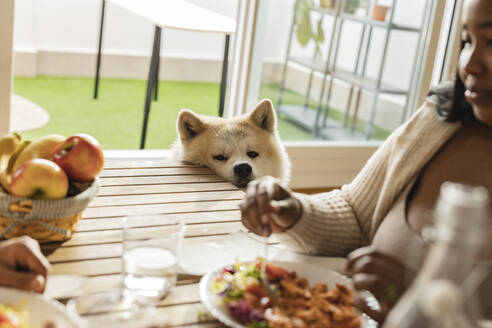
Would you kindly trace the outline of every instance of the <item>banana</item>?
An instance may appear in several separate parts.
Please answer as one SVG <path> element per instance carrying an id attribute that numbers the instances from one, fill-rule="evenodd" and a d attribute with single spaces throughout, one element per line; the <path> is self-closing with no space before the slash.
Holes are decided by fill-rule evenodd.
<path id="1" fill-rule="evenodd" d="M 22 140 L 17 146 L 13 154 L 11 155 L 9 160 L 5 171 L 4 171 L 8 178 L 10 177 L 13 172 L 15 172 L 13 169 L 14 165 L 22 152 L 31 144 L 31 140 Z"/>
<path id="2" fill-rule="evenodd" d="M 1 171 L 0 174 L 0 191 L 4 191 L 3 192 L 8 194 L 10 192 L 9 188 L 10 184 L 10 176 L 7 176 L 6 172 L 5 171 Z"/>
<path id="3" fill-rule="evenodd" d="M 56 134 L 51 134 L 43 137 L 33 142 L 20 152 L 11 169 L 11 173 L 14 173 L 21 165 L 30 160 L 37 158 L 50 159 L 54 152 L 56 148 L 66 140 L 66 137 Z"/>
<path id="4" fill-rule="evenodd" d="M 6 169 L 9 160 L 11 156 L 15 151 L 17 146 L 21 141 L 21 137 L 18 133 L 14 132 L 6 135 L 0 138 L 0 172 L 2 172 Z"/>

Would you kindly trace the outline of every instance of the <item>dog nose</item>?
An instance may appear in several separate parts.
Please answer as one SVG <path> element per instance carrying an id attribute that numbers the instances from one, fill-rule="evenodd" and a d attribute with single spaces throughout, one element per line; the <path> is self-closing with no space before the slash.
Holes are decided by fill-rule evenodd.
<path id="1" fill-rule="evenodd" d="M 234 173 L 238 176 L 242 178 L 246 178 L 251 175 L 252 171 L 252 167 L 247 163 L 242 163 L 234 166 Z"/>

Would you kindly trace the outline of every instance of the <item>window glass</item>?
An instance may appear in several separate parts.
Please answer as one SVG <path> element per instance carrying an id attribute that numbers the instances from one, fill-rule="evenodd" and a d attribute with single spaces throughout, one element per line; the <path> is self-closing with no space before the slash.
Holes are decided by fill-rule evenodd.
<path id="1" fill-rule="evenodd" d="M 257 17 L 266 20 L 263 31 L 258 31 L 264 43 L 262 55 L 254 57 L 252 61 L 262 61 L 262 77 L 250 82 L 252 88 L 259 88 L 259 98 L 271 98 L 275 104 L 279 118 L 280 133 L 283 140 L 383 140 L 417 108 L 409 108 L 409 100 L 416 96 L 416 92 L 426 53 L 425 49 L 430 13 L 434 2 L 423 0 L 372 1 L 368 0 L 300 0 L 280 1 L 276 0 L 259 9 L 267 11 Z"/>

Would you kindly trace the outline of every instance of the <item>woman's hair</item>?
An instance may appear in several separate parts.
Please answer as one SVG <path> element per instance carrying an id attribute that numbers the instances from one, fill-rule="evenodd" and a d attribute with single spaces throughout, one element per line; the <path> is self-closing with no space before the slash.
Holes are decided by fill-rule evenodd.
<path id="1" fill-rule="evenodd" d="M 464 94 L 466 90 L 465 86 L 458 73 L 457 72 L 454 82 L 452 81 L 443 82 L 430 90 L 427 98 L 430 102 L 435 104 L 437 112 L 440 118 L 448 122 L 462 121 L 460 122 L 465 123 L 475 120 L 475 118 L 471 104 L 466 101 Z M 462 42 L 461 49 L 465 46 Z"/>
<path id="2" fill-rule="evenodd" d="M 436 105 L 437 112 L 440 118 L 448 122 L 453 122 L 460 121 L 464 123 L 471 121 L 475 119 L 472 107 L 466 100 L 464 96 L 465 90 L 466 90 L 464 84 L 458 74 L 454 82 L 450 81 L 444 82 L 431 89 L 428 94 L 428 100 Z"/>

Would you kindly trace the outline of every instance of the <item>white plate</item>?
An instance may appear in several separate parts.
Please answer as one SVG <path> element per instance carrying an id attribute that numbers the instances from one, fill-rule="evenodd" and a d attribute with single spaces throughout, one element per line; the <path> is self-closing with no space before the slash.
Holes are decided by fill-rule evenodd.
<path id="1" fill-rule="evenodd" d="M 86 286 L 89 279 L 85 276 L 71 275 L 50 275 L 45 289 L 44 295 L 52 299 L 66 299 L 75 297 L 81 295 L 84 291 Z"/>
<path id="2" fill-rule="evenodd" d="M 351 279 L 340 274 L 332 270 L 310 264 L 290 262 L 271 261 L 270 263 L 280 266 L 290 271 L 296 271 L 298 276 L 307 278 L 311 286 L 317 283 L 326 283 L 330 289 L 334 287 L 336 283 L 341 283 L 346 285 L 351 288 L 352 284 Z M 221 302 L 221 298 L 211 291 L 210 285 L 216 277 L 221 275 L 222 267 L 207 273 L 200 281 L 199 288 L 201 301 L 209 312 L 217 319 L 224 324 L 233 328 L 247 328 L 233 319 Z M 370 328 L 374 327 L 374 321 L 370 320 L 366 315 L 360 315 L 361 323 L 361 328 Z"/>
<path id="3" fill-rule="evenodd" d="M 57 328 L 73 328 L 81 326 L 79 319 L 67 313 L 65 308 L 61 303 L 47 298 L 42 295 L 9 288 L 0 287 L 0 304 L 16 306 L 22 304 L 24 305 L 29 314 L 29 324 L 31 328 L 43 328 L 48 321 L 54 322 Z"/>

